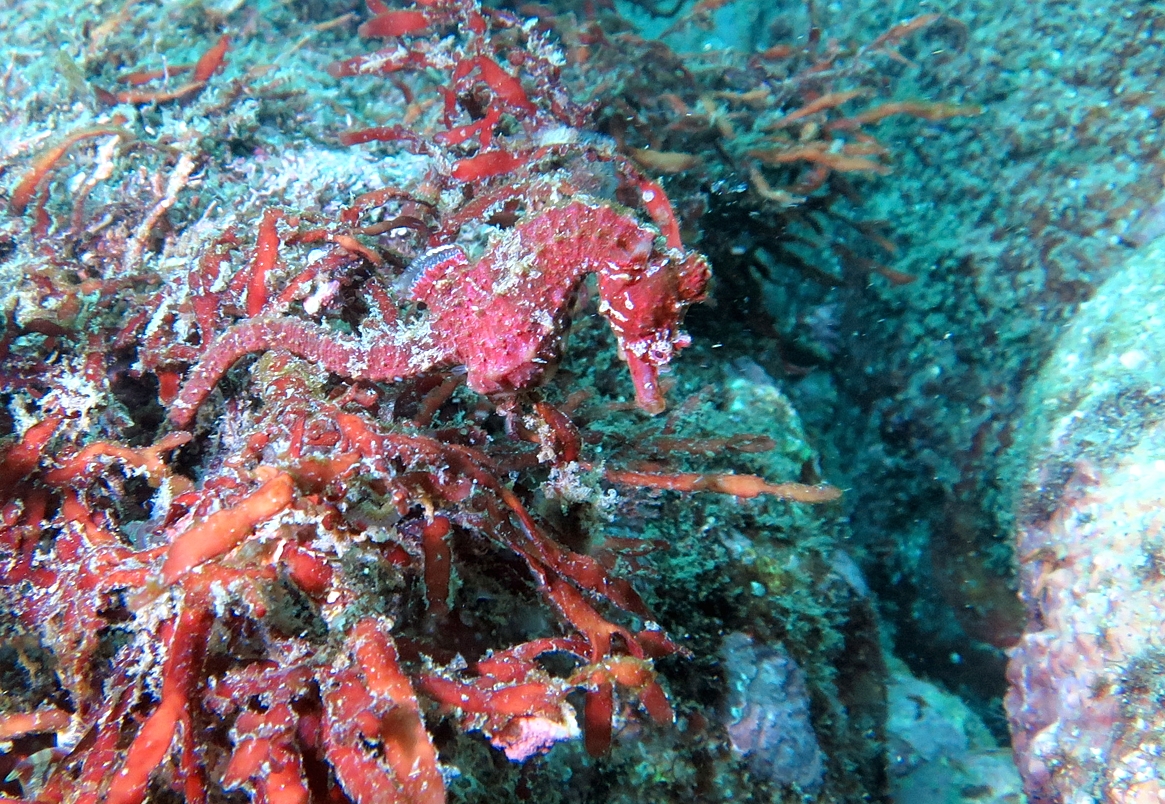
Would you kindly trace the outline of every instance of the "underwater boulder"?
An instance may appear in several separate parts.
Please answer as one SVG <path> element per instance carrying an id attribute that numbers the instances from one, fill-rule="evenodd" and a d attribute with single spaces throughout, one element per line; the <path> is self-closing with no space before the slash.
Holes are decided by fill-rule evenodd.
<path id="1" fill-rule="evenodd" d="M 1028 628 L 1010 656 L 1006 704 L 1017 762 L 1031 802 L 1158 801 L 1165 795 L 1165 762 L 1158 751 L 1165 733 L 1165 678 L 1160 671 L 1165 654 L 1165 334 L 1165 241 L 1159 240 L 1142 248 L 1083 305 L 1029 390 L 1026 419 L 1016 453 L 1031 469 L 1019 496 L 1016 541 L 1022 597 L 1028 612 Z"/>

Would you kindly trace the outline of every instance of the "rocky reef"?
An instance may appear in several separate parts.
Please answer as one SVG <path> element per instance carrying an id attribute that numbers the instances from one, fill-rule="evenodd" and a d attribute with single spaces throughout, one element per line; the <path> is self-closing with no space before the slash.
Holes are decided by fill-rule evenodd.
<path id="1" fill-rule="evenodd" d="M 741 0 L 392 1 L 132 0 L 75 7 L 23 0 L 4 10 L 0 158 L 0 800 L 27 802 L 313 802 L 1020 801 L 1156 800 L 1159 795 L 1158 584 L 1161 232 L 1161 16 L 1152 5 L 1034 3 L 1002 13 L 995 0 L 961 0 L 947 5 Z"/>
<path id="2" fill-rule="evenodd" d="M 710 264 L 684 237 L 698 215 L 689 192 L 669 193 L 652 175 L 657 155 L 604 131 L 610 99 L 583 74 L 588 57 L 569 50 L 585 32 L 597 62 L 647 47 L 633 36 L 602 40 L 602 27 L 453 0 L 390 8 L 373 2 L 354 36 L 355 13 L 320 21 L 303 9 L 169 7 L 161 18 L 133 5 L 94 20 L 52 60 L 27 51 L 6 105 L 4 271 L 14 290 L 5 299 L 2 490 L 0 792 L 21 801 L 313 801 L 576 800 L 829 795 L 855 801 L 883 788 L 884 671 L 875 612 L 828 516 L 841 491 L 827 484 L 797 416 L 772 380 L 754 366 L 728 369 L 680 328 L 689 306 L 705 300 Z M 876 105 L 867 120 L 840 117 L 844 92 L 821 102 L 808 77 L 799 93 L 769 101 L 763 119 L 836 117 L 847 122 L 794 146 L 782 135 L 752 158 L 756 184 L 810 170 L 821 187 L 832 172 L 881 171 L 873 158 L 831 151 L 865 141 L 862 128 L 893 114 L 958 116 L 954 107 Z M 797 669 L 796 721 L 816 760 L 813 775 L 757 772 L 747 723 L 733 717 L 727 674 L 771 666 L 770 655 Z M 843 55 L 817 48 L 789 55 L 807 75 Z M 891 30 L 862 57 L 881 58 L 927 19 Z M 48 6 L 22 5 L 13 34 L 39 29 Z M 726 632 L 751 641 L 761 653 L 721 652 Z M 693 372 L 662 376 L 684 348 Z M 155 42 L 152 55 L 134 50 L 139 36 Z"/>

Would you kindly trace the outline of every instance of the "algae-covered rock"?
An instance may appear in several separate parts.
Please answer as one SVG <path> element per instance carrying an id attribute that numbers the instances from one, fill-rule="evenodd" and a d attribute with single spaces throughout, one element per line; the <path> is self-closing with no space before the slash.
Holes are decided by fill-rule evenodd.
<path id="1" fill-rule="evenodd" d="M 1020 499 L 1016 548 L 1030 624 L 1010 659 L 1007 705 L 1019 767 L 1033 801 L 1151 801 L 1165 794 L 1165 763 L 1156 748 L 1165 737 L 1160 676 L 1165 616 L 1165 573 L 1161 572 L 1162 528 L 1165 524 L 1165 332 L 1165 244 L 1158 240 L 1134 254 L 1079 312 L 1029 392 L 1027 419 L 1018 455 L 1030 461 L 1030 474 Z"/>
<path id="2" fill-rule="evenodd" d="M 886 670 L 874 603 L 854 561 L 844 552 L 845 523 L 837 519 L 837 505 L 815 506 L 785 502 L 623 489 L 617 495 L 566 503 L 562 517 L 600 516 L 608 519 L 595 529 L 614 545 L 621 539 L 648 539 L 657 550 L 634 562 L 633 582 L 662 627 L 691 653 L 657 665 L 678 719 L 674 727 L 647 725 L 632 716 L 620 722 L 609 756 L 590 761 L 579 743 L 561 743 L 523 768 L 501 765 L 469 737 L 458 742 L 461 776 L 449 786 L 452 799 L 474 802 L 483 789 L 516 798 L 519 785 L 546 802 L 777 801 L 859 801 L 886 793 Z M 574 415 L 611 466 L 654 452 L 665 443 L 674 449 L 668 465 L 679 470 L 751 472 L 775 479 L 815 481 L 818 459 L 797 413 L 777 384 L 746 358 L 725 366 L 713 348 L 697 342 L 672 373 L 674 410 L 657 419 L 584 407 Z M 585 322 L 572 332 L 569 355 L 563 366 L 575 385 L 607 388 L 622 370 L 602 328 Z M 732 445 L 708 446 L 728 437 Z"/>
<path id="3" fill-rule="evenodd" d="M 888 689 L 889 718 L 886 726 L 891 778 L 891 797 L 895 804 L 989 804 L 1009 804 L 1020 801 L 1022 785 L 1008 749 L 999 747 L 979 717 L 958 697 L 925 680 L 915 677 L 899 661 L 893 661 Z"/>

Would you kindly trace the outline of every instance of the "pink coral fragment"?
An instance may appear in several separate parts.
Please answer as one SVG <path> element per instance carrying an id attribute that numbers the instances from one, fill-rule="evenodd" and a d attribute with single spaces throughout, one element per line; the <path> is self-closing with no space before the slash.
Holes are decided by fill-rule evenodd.
<path id="1" fill-rule="evenodd" d="M 547 752 L 555 743 L 567 740 L 577 739 L 580 733 L 576 720 L 569 709 L 564 709 L 562 720 L 555 720 L 542 716 L 533 716 L 517 718 L 512 722 L 510 730 L 503 734 L 496 735 L 491 739 L 491 743 L 504 751 L 507 758 L 513 762 L 523 762 L 530 757 Z"/>

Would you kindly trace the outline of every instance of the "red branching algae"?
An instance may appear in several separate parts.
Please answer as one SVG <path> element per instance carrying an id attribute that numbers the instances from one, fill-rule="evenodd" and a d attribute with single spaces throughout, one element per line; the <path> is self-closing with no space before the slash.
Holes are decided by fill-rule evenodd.
<path id="1" fill-rule="evenodd" d="M 430 723 L 444 717 L 459 732 L 479 732 L 513 762 L 523 761 L 581 733 L 574 703 L 581 700 L 586 749 L 596 755 L 608 750 L 619 714 L 639 708 L 658 724 L 674 719 L 654 661 L 685 652 L 657 624 L 628 579 L 555 532 L 536 505 L 531 466 L 592 473 L 593 483 L 822 502 L 838 496 L 831 487 L 769 482 L 753 475 L 633 470 L 598 466 L 572 418 L 542 396 L 589 275 L 640 409 L 656 415 L 667 407 L 660 372 L 691 339 L 680 329 L 685 310 L 703 298 L 710 271 L 704 258 L 685 246 L 668 196 L 610 144 L 568 135 L 586 117 L 563 87 L 557 65 L 533 46 L 519 48 L 525 29 L 500 11 L 485 17 L 472 0 L 435 0 L 397 11 L 376 3 L 362 33 L 391 40 L 386 49 L 333 67 L 333 75 L 441 72 L 449 78 L 444 136 L 393 126 L 347 134 L 346 143 L 390 143 L 431 160 L 417 189 L 373 191 L 332 216 L 268 207 L 253 226 L 254 251 L 233 270 L 229 254 L 252 238 L 232 228 L 206 244 L 177 279 L 157 291 L 148 314 L 127 316 L 116 339 L 137 352 L 136 371 L 155 374 L 172 432 L 155 432 L 146 446 L 88 438 L 72 410 L 50 405 L 0 457 L 0 590 L 19 625 L 52 647 L 60 689 L 52 704 L 0 719 L 4 740 L 55 733 L 58 745 L 25 797 L 40 802 L 91 801 L 138 804 L 162 787 L 198 804 L 241 790 L 259 802 L 443 802 L 446 788 Z M 542 633 L 504 634 L 468 625 L 460 586 L 494 568 L 547 619 Z M 101 130 L 79 132 L 37 163 L 10 203 L 21 211 L 66 147 Z M 451 406 L 466 414 L 496 406 L 495 432 L 467 414 L 453 428 L 432 425 Z M 204 84 L 224 62 L 225 36 L 193 68 L 194 84 Z M 152 512 L 129 516 L 133 477 L 145 478 Z M 222 380 L 248 355 L 257 355 L 242 392 Z M 409 252 L 392 251 L 378 238 L 399 228 L 414 239 Z M 94 346 L 86 369 L 100 383 L 107 356 Z M 111 649 L 111 630 L 128 637 Z M 566 669 L 549 672 L 551 654 Z"/>
<path id="2" fill-rule="evenodd" d="M 111 136 L 126 137 L 128 132 L 116 126 L 96 126 L 71 133 L 60 142 L 39 156 L 30 170 L 14 190 L 9 200 L 9 208 L 12 214 L 17 215 L 23 214 L 47 176 L 73 145 L 83 140 L 103 136 Z"/>

